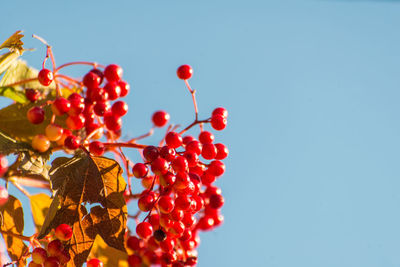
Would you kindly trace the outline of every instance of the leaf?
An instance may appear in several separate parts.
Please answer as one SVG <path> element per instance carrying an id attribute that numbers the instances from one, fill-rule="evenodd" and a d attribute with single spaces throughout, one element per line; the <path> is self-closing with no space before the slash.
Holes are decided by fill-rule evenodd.
<path id="1" fill-rule="evenodd" d="M 39 134 L 43 134 L 45 131 L 45 127 L 50 123 L 52 114 L 50 105 L 44 106 L 45 114 L 45 120 L 40 124 L 34 125 L 29 122 L 26 116 L 27 112 L 31 107 L 43 105 L 47 102 L 44 100 L 37 103 L 20 104 L 18 103 L 10 105 L 0 110 L 0 131 L 11 137 L 18 141 L 22 141 L 30 143 L 35 135 Z M 65 121 L 66 115 L 61 116 L 57 116 L 55 123 L 59 124 L 60 126 L 65 127 Z"/>
<path id="2" fill-rule="evenodd" d="M 49 208 L 52 202 L 51 198 L 46 194 L 42 193 L 30 196 L 30 200 L 32 212 L 32 214 L 36 229 L 40 229 L 42 226 L 45 220 L 45 218 L 49 211 Z"/>
<path id="3" fill-rule="evenodd" d="M 6 244 L 8 253 L 10 257 L 13 261 L 18 261 L 18 266 L 26 266 L 26 260 L 22 259 L 22 257 L 27 251 L 27 247 L 24 242 L 20 239 L 4 233 L 5 232 L 10 232 L 18 235 L 22 235 L 24 227 L 24 222 L 22 206 L 20 201 L 13 196 L 11 194 L 6 204 L 0 207 L 0 211 L 2 216 L 1 225 L 2 234 Z"/>
<path id="4" fill-rule="evenodd" d="M 0 96 L 3 96 L 15 101 L 15 102 L 22 103 L 27 103 L 28 101 L 27 97 L 26 96 L 23 92 L 12 87 L 0 87 Z"/>
<path id="5" fill-rule="evenodd" d="M 30 147 L 28 144 L 21 142 L 19 142 L 15 140 L 9 136 L 1 132 L 0 133 L 0 154 L 7 155 L 12 153 L 23 152 L 29 151 Z"/>
<path id="6" fill-rule="evenodd" d="M 107 245 L 104 241 L 100 236 L 97 236 L 95 240 L 90 254 L 92 258 L 96 258 L 102 261 L 104 265 L 105 266 L 109 266 L 128 267 L 127 258 L 128 257 L 127 253 L 113 248 Z"/>
<path id="7" fill-rule="evenodd" d="M 8 52 L 4 54 L 0 55 L 0 75 L 6 71 L 9 67 L 21 54 L 17 51 L 12 51 L 14 52 Z"/>
<path id="8" fill-rule="evenodd" d="M 38 75 L 38 70 L 34 68 L 27 65 L 26 61 L 22 60 L 16 60 L 11 64 L 6 72 L 0 82 L 0 88 L 26 79 L 36 78 Z M 21 85 L 16 88 L 31 88 L 48 91 L 55 88 L 54 82 L 49 86 L 45 86 L 41 85 L 38 81 L 33 81 Z"/>
<path id="9" fill-rule="evenodd" d="M 73 230 L 73 237 L 70 243 L 71 249 L 71 255 L 74 260 L 69 266 L 79 266 L 86 260 L 94 241 L 96 235 L 100 235 L 106 243 L 108 245 L 118 250 L 125 251 L 124 242 L 124 238 L 127 219 L 127 209 L 123 194 L 126 184 L 121 175 L 123 171 L 116 161 L 102 157 L 91 157 L 86 154 L 82 154 L 71 158 L 67 158 L 63 157 L 55 159 L 50 170 L 50 177 L 52 184 L 52 190 L 57 191 L 56 195 L 60 203 L 60 207 L 53 218 L 48 220 L 50 223 L 45 222 L 38 238 L 44 237 L 49 231 L 57 226 L 61 223 L 66 223 L 72 226 Z M 83 205 L 87 203 L 98 204 L 91 208 L 89 214 Z"/>
<path id="10" fill-rule="evenodd" d="M 15 49 L 23 51 L 24 50 L 22 46 L 24 44 L 21 39 L 24 37 L 21 30 L 19 31 L 17 31 L 12 35 L 5 41 L 0 45 L 0 49 L 7 48 L 8 48 L 11 50 L 15 50 Z"/>

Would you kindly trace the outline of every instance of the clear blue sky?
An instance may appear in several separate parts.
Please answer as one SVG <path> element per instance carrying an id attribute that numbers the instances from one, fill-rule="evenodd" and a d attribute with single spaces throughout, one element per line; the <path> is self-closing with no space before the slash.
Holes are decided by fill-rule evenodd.
<path id="1" fill-rule="evenodd" d="M 181 64 L 192 64 L 195 72 L 191 84 L 197 89 L 201 117 L 207 117 L 215 106 L 224 106 L 229 109 L 229 126 L 225 132 L 217 135 L 218 140 L 226 143 L 230 149 L 226 175 L 219 182 L 227 201 L 224 208 L 225 224 L 214 232 L 203 234 L 198 266 L 327 267 L 400 267 L 400 98 L 400 1 L 291 0 L 260 1 L 208 0 L 149 0 L 145 1 L 62 1 L 8 1 L 2 4 L 1 40 L 20 28 L 28 35 L 35 33 L 47 39 L 54 47 L 57 62 L 84 60 L 121 64 L 125 71 L 125 78 L 133 85 L 129 100 L 130 110 L 123 129 L 130 137 L 142 133 L 151 126 L 149 119 L 154 110 L 167 109 L 175 122 L 191 122 L 192 103 L 182 83 L 175 77 L 175 69 Z M 27 36 L 26 44 L 39 50 L 24 57 L 38 68 L 45 51 L 38 42 Z M 70 73 L 78 75 L 82 72 L 76 69 Z"/>

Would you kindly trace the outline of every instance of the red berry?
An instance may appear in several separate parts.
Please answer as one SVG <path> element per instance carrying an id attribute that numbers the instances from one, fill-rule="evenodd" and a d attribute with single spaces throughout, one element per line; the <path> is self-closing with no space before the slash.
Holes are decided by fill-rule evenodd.
<path id="1" fill-rule="evenodd" d="M 165 126 L 168 122 L 170 118 L 170 116 L 167 112 L 160 110 L 161 111 L 157 111 L 153 114 L 152 119 L 153 124 L 157 127 L 161 127 Z"/>
<path id="2" fill-rule="evenodd" d="M 153 229 L 150 223 L 146 222 L 142 222 L 138 224 L 136 228 L 136 232 L 138 235 L 140 237 L 144 239 L 145 239 L 151 236 L 153 231 Z"/>
<path id="3" fill-rule="evenodd" d="M 183 144 L 186 145 L 190 142 L 196 140 L 194 137 L 189 135 L 190 136 L 184 136 L 183 139 Z"/>
<path id="4" fill-rule="evenodd" d="M 6 172 L 8 168 L 8 161 L 6 157 L 0 154 L 0 176 L 1 176 L 6 173 Z"/>
<path id="5" fill-rule="evenodd" d="M 198 154 L 196 155 L 200 155 L 202 150 L 202 145 L 199 141 L 195 140 L 188 142 L 185 148 L 187 152 L 192 152 Z"/>
<path id="6" fill-rule="evenodd" d="M 48 138 L 44 135 L 40 134 L 35 136 L 34 137 L 32 140 L 32 147 L 36 150 L 43 153 L 44 152 L 46 152 L 50 147 L 50 142 Z"/>
<path id="7" fill-rule="evenodd" d="M 216 177 L 209 172 L 205 171 L 201 177 L 201 182 L 205 185 L 209 185 L 213 183 L 216 179 Z"/>
<path id="8" fill-rule="evenodd" d="M 47 251 L 44 249 L 40 247 L 36 248 L 32 251 L 32 260 L 37 264 L 42 264 L 46 261 L 47 257 Z"/>
<path id="9" fill-rule="evenodd" d="M 189 167 L 193 167 L 197 166 L 199 159 L 197 154 L 192 152 L 186 152 L 185 151 L 184 156 L 186 159 Z"/>
<path id="10" fill-rule="evenodd" d="M 119 98 L 121 92 L 121 88 L 120 88 L 118 83 L 116 82 L 108 82 L 104 87 L 108 94 L 108 99 L 113 100 L 117 100 L 115 99 Z"/>
<path id="11" fill-rule="evenodd" d="M 142 258 L 139 256 L 135 254 L 133 254 L 128 256 L 128 261 L 127 259 L 129 266 L 130 267 L 141 267 L 142 265 Z"/>
<path id="12" fill-rule="evenodd" d="M 229 117 L 228 116 L 228 112 L 225 108 L 221 107 L 217 107 L 219 108 L 214 109 L 212 113 L 212 116 L 219 115 L 223 116 L 225 118 Z"/>
<path id="13" fill-rule="evenodd" d="M 218 209 L 222 207 L 224 203 L 224 198 L 219 194 L 212 194 L 209 199 L 209 206 L 213 209 Z"/>
<path id="14" fill-rule="evenodd" d="M 83 115 L 81 114 L 80 114 L 76 116 L 68 116 L 68 118 L 66 120 L 66 124 L 69 129 L 73 130 L 77 130 L 82 129 L 85 123 L 85 119 Z"/>
<path id="15" fill-rule="evenodd" d="M 193 70 L 191 66 L 189 65 L 181 65 L 177 70 L 177 75 L 179 79 L 186 80 L 191 78 L 193 73 Z"/>
<path id="16" fill-rule="evenodd" d="M 217 150 L 214 144 L 208 143 L 203 145 L 202 152 L 201 154 L 203 158 L 209 160 L 214 159 L 217 153 Z"/>
<path id="17" fill-rule="evenodd" d="M 80 147 L 80 142 L 78 138 L 78 137 L 71 135 L 65 138 L 64 144 L 67 149 L 75 150 Z"/>
<path id="18" fill-rule="evenodd" d="M 136 178 L 142 178 L 146 176 L 148 172 L 148 169 L 146 165 L 142 163 L 137 163 L 133 166 L 132 170 L 133 174 Z"/>
<path id="19" fill-rule="evenodd" d="M 170 213 L 169 214 L 170 218 L 175 221 L 181 221 L 184 215 L 184 214 L 183 210 L 179 209 L 176 206 L 173 211 Z"/>
<path id="20" fill-rule="evenodd" d="M 161 175 L 165 174 L 168 170 L 169 165 L 168 164 L 168 163 L 165 159 L 161 158 L 156 158 L 151 164 L 151 169 L 153 173 L 157 175 Z"/>
<path id="21" fill-rule="evenodd" d="M 159 198 L 158 205 L 159 207 L 161 212 L 166 214 L 171 212 L 174 208 L 174 200 L 170 197 L 166 196 L 162 196 Z"/>
<path id="22" fill-rule="evenodd" d="M 167 187 L 175 183 L 176 177 L 171 172 L 167 172 L 167 173 L 160 176 L 159 177 L 159 182 L 162 186 Z"/>
<path id="23" fill-rule="evenodd" d="M 96 101 L 94 102 L 100 101 L 104 101 L 109 99 L 109 95 L 108 91 L 107 91 L 103 88 L 94 88 L 90 90 L 89 89 L 87 93 L 88 97 L 91 101 Z"/>
<path id="24" fill-rule="evenodd" d="M 55 236 L 62 241 L 68 241 L 72 236 L 73 232 L 71 227 L 67 224 L 60 224 L 55 230 Z"/>
<path id="25" fill-rule="evenodd" d="M 218 160 L 215 160 L 211 162 L 208 169 L 212 175 L 217 176 L 221 176 L 225 171 L 225 167 L 224 163 Z"/>
<path id="26" fill-rule="evenodd" d="M 174 149 L 167 146 L 163 146 L 160 150 L 160 156 L 170 162 L 171 161 L 175 158 L 176 154 L 176 151 Z"/>
<path id="27" fill-rule="evenodd" d="M 159 157 L 159 152 L 157 147 L 153 146 L 147 146 L 143 151 L 143 156 L 146 160 L 150 162 L 154 160 Z"/>
<path id="28" fill-rule="evenodd" d="M 113 104 L 111 109 L 113 114 L 120 117 L 124 116 L 128 111 L 128 105 L 123 101 L 118 101 Z"/>
<path id="29" fill-rule="evenodd" d="M 30 102 L 36 102 L 40 97 L 40 92 L 37 90 L 29 88 L 30 89 L 25 89 L 25 95 Z"/>
<path id="30" fill-rule="evenodd" d="M 50 256 L 57 256 L 63 251 L 64 247 L 60 240 L 56 239 L 49 243 L 47 247 L 47 251 Z"/>
<path id="31" fill-rule="evenodd" d="M 85 109 L 84 98 L 80 95 L 76 93 L 72 93 L 68 98 L 69 103 L 70 101 L 71 106 L 70 110 L 68 112 L 69 115 L 72 116 L 76 116 L 82 113 L 84 110 Z"/>
<path id="32" fill-rule="evenodd" d="M 132 250 L 136 251 L 140 249 L 143 245 L 142 242 L 143 244 L 142 240 L 141 240 L 135 236 L 130 236 L 127 241 L 127 247 L 131 249 Z"/>
<path id="33" fill-rule="evenodd" d="M 66 113 L 70 110 L 71 106 L 71 103 L 66 99 L 62 97 L 58 97 L 53 103 L 51 107 L 52 111 L 55 115 L 60 116 Z"/>
<path id="34" fill-rule="evenodd" d="M 181 236 L 185 229 L 185 225 L 181 221 L 178 221 L 174 222 L 170 230 L 170 234 L 171 233 L 175 236 Z"/>
<path id="35" fill-rule="evenodd" d="M 123 73 L 123 71 L 121 67 L 115 64 L 110 64 L 105 68 L 104 73 L 105 78 L 110 82 L 117 82 L 121 80 Z"/>
<path id="36" fill-rule="evenodd" d="M 103 155 L 105 151 L 105 147 L 103 143 L 99 141 L 94 141 L 90 143 L 89 148 L 90 153 L 91 153 L 96 156 L 101 156 Z"/>
<path id="37" fill-rule="evenodd" d="M 65 140 L 68 136 L 72 135 L 72 132 L 68 129 L 63 129 L 63 133 L 61 137 L 58 141 L 56 141 L 59 146 L 64 146 Z"/>
<path id="38" fill-rule="evenodd" d="M 177 158 L 172 161 L 172 165 L 173 169 L 177 172 L 182 172 L 186 171 L 188 167 L 188 163 L 187 159 L 183 156 L 178 156 Z"/>
<path id="39" fill-rule="evenodd" d="M 188 210 L 190 208 L 192 199 L 191 198 L 190 196 L 186 195 L 180 195 L 176 198 L 175 203 L 176 208 L 184 211 Z"/>
<path id="40" fill-rule="evenodd" d="M 217 148 L 217 153 L 215 157 L 215 159 L 220 160 L 224 159 L 228 156 L 229 152 L 228 148 L 223 144 L 221 143 L 217 143 L 216 145 L 215 143 L 216 150 Z"/>
<path id="41" fill-rule="evenodd" d="M 154 229 L 159 227 L 159 224 L 160 218 L 159 214 L 155 213 L 150 215 L 148 221 L 149 219 L 149 222 L 152 226 Z"/>
<path id="42" fill-rule="evenodd" d="M 38 79 L 41 85 L 46 86 L 50 85 L 54 78 L 53 74 L 50 70 L 46 69 L 43 69 L 39 71 L 38 75 Z"/>
<path id="43" fill-rule="evenodd" d="M 39 124 L 43 122 L 45 117 L 45 113 L 43 109 L 41 107 L 35 106 L 31 108 L 30 108 L 27 113 L 27 117 L 29 121 L 33 124 Z"/>
<path id="44" fill-rule="evenodd" d="M 182 144 L 182 139 L 181 135 L 175 132 L 168 132 L 165 138 L 166 143 L 169 147 L 173 148 L 177 148 L 181 146 Z"/>
<path id="45" fill-rule="evenodd" d="M 64 130 L 61 126 L 54 124 L 49 124 L 45 129 L 45 133 L 47 137 L 50 141 L 58 141 L 62 137 Z"/>
<path id="46" fill-rule="evenodd" d="M 110 112 L 104 115 L 104 122 L 108 130 L 116 132 L 114 131 L 116 131 L 120 130 L 122 126 L 122 121 L 120 117 L 116 116 Z"/>
<path id="47" fill-rule="evenodd" d="M 215 139 L 214 135 L 210 132 L 206 131 L 202 131 L 199 135 L 199 141 L 203 144 L 209 144 L 213 143 L 214 139 Z"/>
<path id="48" fill-rule="evenodd" d="M 168 238 L 164 240 L 165 241 L 160 242 L 160 247 L 164 252 L 168 252 L 173 250 L 175 246 L 175 240 L 171 238 Z"/>
<path id="49" fill-rule="evenodd" d="M 99 75 L 92 71 L 90 71 L 84 76 L 83 81 L 84 86 L 85 86 L 88 88 L 96 88 L 100 86 L 102 78 L 101 80 L 101 77 Z"/>
<path id="50" fill-rule="evenodd" d="M 121 81 L 117 84 L 119 84 L 121 90 L 120 95 L 120 97 L 124 97 L 128 94 L 130 90 L 130 86 L 127 82 L 123 81 Z"/>
<path id="51" fill-rule="evenodd" d="M 213 115 L 211 118 L 211 125 L 214 129 L 219 131 L 225 129 L 227 122 L 226 118 L 221 115 Z"/>
<path id="52" fill-rule="evenodd" d="M 190 182 L 190 178 L 187 172 L 180 172 L 176 174 L 176 180 L 174 184 L 174 188 L 181 190 L 187 188 Z"/>
<path id="53" fill-rule="evenodd" d="M 92 72 L 100 77 L 100 84 L 103 82 L 104 74 L 100 69 L 95 69 L 97 68 L 90 70 L 90 72 Z"/>
<path id="54" fill-rule="evenodd" d="M 97 101 L 93 108 L 94 113 L 98 116 L 105 116 L 103 115 L 110 111 L 111 107 L 109 102 L 107 101 Z"/>
<path id="55" fill-rule="evenodd" d="M 86 262 L 86 266 L 89 267 L 103 267 L 103 263 L 98 259 L 97 258 L 93 258 Z"/>
<path id="56" fill-rule="evenodd" d="M 149 194 L 144 194 L 146 195 L 141 196 L 138 201 L 138 205 L 139 209 L 145 212 L 149 211 L 153 208 L 154 202 L 155 200 L 153 195 Z"/>
<path id="57" fill-rule="evenodd" d="M 60 262 L 61 265 L 64 265 L 68 263 L 71 259 L 70 255 L 68 251 L 69 250 L 62 250 L 58 256 L 59 257 L 57 257 Z"/>

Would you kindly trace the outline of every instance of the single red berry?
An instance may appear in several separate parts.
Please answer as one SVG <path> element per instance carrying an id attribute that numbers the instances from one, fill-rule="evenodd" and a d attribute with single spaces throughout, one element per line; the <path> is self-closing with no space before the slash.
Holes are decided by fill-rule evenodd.
<path id="1" fill-rule="evenodd" d="M 101 156 L 103 155 L 105 151 L 105 147 L 103 143 L 99 141 L 94 141 L 89 144 L 89 149 L 90 153 L 91 153 L 96 156 Z"/>
<path id="2" fill-rule="evenodd" d="M 93 258 L 86 262 L 86 266 L 89 267 L 103 267 L 103 262 L 102 262 L 98 259 L 97 258 Z"/>
<path id="3" fill-rule="evenodd" d="M 162 158 L 158 158 L 151 162 L 151 168 L 152 172 L 156 175 L 161 175 L 165 174 L 168 170 L 169 164 L 168 166 L 168 162 L 164 159 Z"/>
<path id="4" fill-rule="evenodd" d="M 192 201 L 191 197 L 187 195 L 179 195 L 175 200 L 175 207 L 178 209 L 185 211 L 189 209 L 191 205 L 191 201 Z"/>
<path id="5" fill-rule="evenodd" d="M 186 158 L 187 162 L 189 167 L 192 167 L 197 166 L 199 159 L 198 155 L 196 153 L 190 152 L 185 152 L 183 156 Z"/>
<path id="6" fill-rule="evenodd" d="M 190 229 L 186 228 L 182 234 L 182 235 L 179 239 L 182 241 L 187 241 L 191 239 L 192 237 L 192 231 Z"/>
<path id="7" fill-rule="evenodd" d="M 150 162 L 154 160 L 159 157 L 159 152 L 157 147 L 153 146 L 146 146 L 143 151 L 143 155 L 146 160 Z"/>
<path id="8" fill-rule="evenodd" d="M 207 230 L 211 230 L 214 224 L 214 220 L 213 218 L 208 216 L 203 216 L 205 217 L 201 217 L 198 223 L 197 227 L 202 230 L 207 231 Z"/>
<path id="9" fill-rule="evenodd" d="M 73 232 L 71 227 L 67 224 L 60 224 L 55 230 L 55 234 L 56 238 L 57 238 L 62 241 L 68 241 L 72 236 Z"/>
<path id="10" fill-rule="evenodd" d="M 224 198 L 219 194 L 212 194 L 209 199 L 209 206 L 213 209 L 218 209 L 222 207 L 224 203 Z"/>
<path id="11" fill-rule="evenodd" d="M 116 132 L 114 131 L 116 131 L 120 130 L 122 126 L 122 121 L 120 117 L 116 116 L 110 112 L 104 115 L 104 122 L 108 130 Z"/>
<path id="12" fill-rule="evenodd" d="M 177 75 L 179 79 L 186 80 L 191 78 L 193 73 L 193 70 L 191 66 L 189 65 L 181 65 L 177 70 Z"/>
<path id="13" fill-rule="evenodd" d="M 3 155 L 0 154 L 0 176 L 4 175 L 8 169 L 8 162 L 7 158 Z"/>
<path id="14" fill-rule="evenodd" d="M 197 257 L 188 257 L 185 262 L 186 265 L 193 266 L 197 265 Z"/>
<path id="15" fill-rule="evenodd" d="M 211 125 L 215 130 L 219 131 L 225 129 L 227 122 L 226 118 L 221 115 L 213 115 L 211 118 Z"/>
<path id="16" fill-rule="evenodd" d="M 215 139 L 214 135 L 210 132 L 206 131 L 202 131 L 199 135 L 199 141 L 203 144 L 209 144 L 213 143 L 214 139 Z"/>
<path id="17" fill-rule="evenodd" d="M 174 209 L 174 200 L 170 197 L 166 196 L 162 196 L 159 198 L 158 205 L 159 207 L 161 212 L 164 213 L 168 214 L 169 213 Z"/>
<path id="18" fill-rule="evenodd" d="M 219 115 L 223 116 L 225 118 L 229 117 L 228 116 L 228 112 L 225 108 L 221 107 L 217 107 L 219 108 L 214 109 L 212 113 L 212 116 Z"/>
<path id="19" fill-rule="evenodd" d="M 132 170 L 133 174 L 136 178 L 141 178 L 145 177 L 148 173 L 148 169 L 146 165 L 142 163 L 137 163 L 133 166 Z"/>
<path id="20" fill-rule="evenodd" d="M 81 114 L 80 114 L 76 116 L 68 116 L 68 118 L 66 120 L 66 124 L 69 129 L 73 130 L 77 130 L 82 129 L 85 123 L 85 117 Z"/>
<path id="21" fill-rule="evenodd" d="M 84 98 L 80 95 L 76 93 L 72 93 L 68 98 L 69 103 L 70 101 L 71 106 L 70 110 L 68 112 L 69 115 L 72 116 L 76 116 L 82 113 L 84 113 L 83 112 L 85 108 Z"/>
<path id="22" fill-rule="evenodd" d="M 56 256 L 60 254 L 63 251 L 64 247 L 61 241 L 57 239 L 55 239 L 49 243 L 47 247 L 47 251 L 50 256 Z"/>
<path id="23" fill-rule="evenodd" d="M 173 223 L 174 222 L 170 219 L 168 214 L 161 213 L 160 219 L 159 220 L 159 224 L 166 229 L 170 228 L 171 226 L 172 228 Z"/>
<path id="24" fill-rule="evenodd" d="M 50 141 L 58 141 L 62 137 L 64 130 L 62 127 L 56 124 L 49 124 L 45 129 L 45 133 L 47 137 Z"/>
<path id="25" fill-rule="evenodd" d="M 80 141 L 77 136 L 72 135 L 70 135 L 65 138 L 64 144 L 67 149 L 76 150 L 80 145 Z"/>
<path id="26" fill-rule="evenodd" d="M 171 238 L 166 238 L 164 241 L 160 242 L 160 247 L 164 252 L 168 252 L 173 250 L 175 246 L 175 240 Z"/>
<path id="27" fill-rule="evenodd" d="M 136 232 L 138 235 L 140 237 L 144 239 L 145 239 L 151 236 L 153 232 L 153 229 L 150 223 L 146 222 L 142 222 L 138 224 L 136 228 Z"/>
<path id="28" fill-rule="evenodd" d="M 87 93 L 88 97 L 90 100 L 95 102 L 100 101 L 105 101 L 109 99 L 109 95 L 108 91 L 107 91 L 103 88 L 94 88 L 90 90 L 89 89 Z"/>
<path id="29" fill-rule="evenodd" d="M 188 142 L 185 148 L 187 152 L 192 152 L 198 155 L 200 155 L 202 150 L 202 145 L 199 141 L 195 140 Z"/>
<path id="30" fill-rule="evenodd" d="M 146 194 L 142 196 L 141 196 L 138 201 L 138 206 L 141 211 L 147 212 L 151 210 L 153 208 L 155 199 L 154 200 L 154 196 L 150 194 Z"/>
<path id="31" fill-rule="evenodd" d="M 152 120 L 153 124 L 157 127 L 161 127 L 165 126 L 168 122 L 170 118 L 170 116 L 167 112 L 160 110 L 161 111 L 156 111 L 152 116 Z"/>
<path id="32" fill-rule="evenodd" d="M 117 82 L 121 80 L 123 73 L 123 71 L 121 67 L 115 64 L 110 64 L 105 68 L 104 73 L 105 78 L 110 82 Z"/>
<path id="33" fill-rule="evenodd" d="M 52 111 L 55 115 L 60 116 L 66 113 L 70 110 L 71 106 L 71 103 L 66 99 L 62 97 L 58 97 L 53 103 L 51 107 Z"/>
<path id="34" fill-rule="evenodd" d="M 119 81 L 118 84 L 120 87 L 121 91 L 120 93 L 120 97 L 124 97 L 128 94 L 130 90 L 130 86 L 127 82 L 123 81 Z"/>
<path id="35" fill-rule="evenodd" d="M 92 72 L 100 77 L 100 85 L 103 81 L 104 77 L 104 73 L 99 69 L 93 68 L 95 69 L 90 70 L 90 72 Z"/>
<path id="36" fill-rule="evenodd" d="M 159 176 L 159 182 L 161 186 L 167 187 L 175 183 L 176 178 L 174 174 L 170 172 L 168 172 L 164 174 Z"/>
<path id="37" fill-rule="evenodd" d="M 46 260 L 48 256 L 46 250 L 40 247 L 36 247 L 32 252 L 32 260 L 37 264 L 43 264 Z"/>
<path id="38" fill-rule="evenodd" d="M 50 257 L 44 262 L 43 266 L 46 267 L 59 267 L 61 266 L 60 264 L 60 260 L 59 262 L 58 258 L 54 257 Z"/>
<path id="39" fill-rule="evenodd" d="M 202 152 L 201 154 L 203 158 L 209 160 L 214 159 L 217 153 L 217 150 L 214 144 L 208 143 L 203 145 Z"/>
<path id="40" fill-rule="evenodd" d="M 173 169 L 177 172 L 182 172 L 186 171 L 188 167 L 188 163 L 187 159 L 183 156 L 178 156 L 172 161 L 172 165 Z"/>
<path id="41" fill-rule="evenodd" d="M 187 172 L 180 172 L 176 174 L 176 180 L 174 184 L 174 189 L 175 187 L 178 191 L 179 190 L 187 188 L 190 182 L 190 178 Z"/>
<path id="42" fill-rule="evenodd" d="M 60 262 L 61 265 L 64 265 L 68 263 L 71 259 L 71 257 L 68 251 L 69 250 L 62 250 L 58 256 L 59 257 L 57 257 Z"/>
<path id="43" fill-rule="evenodd" d="M 38 75 L 38 79 L 41 85 L 42 84 L 44 86 L 49 86 L 53 80 L 54 78 L 53 73 L 48 69 L 43 69 L 39 71 Z"/>
<path id="44" fill-rule="evenodd" d="M 203 173 L 201 177 L 201 182 L 205 185 L 209 185 L 213 183 L 216 180 L 216 176 L 211 174 L 211 173 L 206 171 L 206 172 Z"/>
<path id="45" fill-rule="evenodd" d="M 215 160 L 211 162 L 208 168 L 209 172 L 213 175 L 216 176 L 221 176 L 225 171 L 225 167 L 224 163 L 218 160 Z"/>
<path id="46" fill-rule="evenodd" d="M 128 261 L 127 259 L 129 267 L 138 267 L 142 266 L 142 259 L 139 255 L 133 254 L 128 256 Z"/>
<path id="47" fill-rule="evenodd" d="M 33 124 L 39 124 L 43 122 L 45 117 L 45 113 L 43 109 L 41 107 L 35 106 L 31 108 L 27 111 L 27 117 L 29 121 Z"/>
<path id="48" fill-rule="evenodd" d="M 28 88 L 29 89 L 25 89 L 25 95 L 30 102 L 32 102 L 32 103 L 37 101 L 40 97 L 40 93 L 39 91 L 34 89 Z"/>
<path id="49" fill-rule="evenodd" d="M 100 86 L 102 78 L 101 80 L 101 77 L 99 75 L 92 71 L 90 71 L 84 76 L 83 80 L 83 84 L 88 88 L 97 88 Z"/>
<path id="50" fill-rule="evenodd" d="M 228 148 L 223 144 L 221 143 L 217 143 L 216 145 L 215 143 L 216 150 L 217 148 L 217 153 L 215 157 L 215 159 L 220 160 L 224 159 L 228 156 L 229 152 Z"/>
<path id="51" fill-rule="evenodd" d="M 181 221 L 184 215 L 184 214 L 183 210 L 179 209 L 175 206 L 174 210 L 170 213 L 169 212 L 169 217 L 174 221 Z"/>
<path id="52" fill-rule="evenodd" d="M 187 135 L 189 136 L 184 136 L 183 139 L 183 144 L 186 145 L 190 142 L 196 140 L 193 136 Z"/>
<path id="53" fill-rule="evenodd" d="M 178 237 L 182 235 L 185 229 L 185 225 L 181 221 L 177 221 L 175 222 L 174 222 L 170 230 L 170 233 L 174 234 L 173 235 Z"/>
<path id="54" fill-rule="evenodd" d="M 149 219 L 149 223 L 153 226 L 152 227 L 155 229 L 159 227 L 160 217 L 158 213 L 154 213 L 150 215 L 148 221 Z"/>
<path id="55" fill-rule="evenodd" d="M 170 162 L 171 161 L 175 158 L 176 154 L 176 153 L 175 149 L 172 148 L 167 146 L 163 146 L 160 150 L 160 156 Z"/>
<path id="56" fill-rule="evenodd" d="M 111 109 L 113 114 L 120 117 L 124 116 L 128 111 L 128 105 L 123 101 L 118 101 L 113 104 Z"/>
<path id="57" fill-rule="evenodd" d="M 181 135 L 175 132 L 168 132 L 165 138 L 166 143 L 169 147 L 173 148 L 177 148 L 181 146 L 182 144 L 182 139 Z"/>
<path id="58" fill-rule="evenodd" d="M 111 100 L 115 100 L 120 97 L 121 89 L 119 86 L 120 85 L 116 82 L 108 82 L 104 87 L 108 94 L 108 99 Z"/>
<path id="59" fill-rule="evenodd" d="M 141 240 L 135 236 L 130 236 L 127 241 L 127 247 L 131 249 L 132 250 L 136 251 L 140 249 L 143 245 L 143 244 L 142 240 Z"/>
<path id="60" fill-rule="evenodd" d="M 111 107 L 109 102 L 107 101 L 97 101 L 93 108 L 94 113 L 98 116 L 102 117 L 103 116 L 110 111 Z"/>

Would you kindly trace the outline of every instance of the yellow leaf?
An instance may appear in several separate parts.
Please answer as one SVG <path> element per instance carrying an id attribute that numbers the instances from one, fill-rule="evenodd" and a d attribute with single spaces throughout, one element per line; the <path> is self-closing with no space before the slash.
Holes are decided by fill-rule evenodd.
<path id="1" fill-rule="evenodd" d="M 128 267 L 127 258 L 127 253 L 121 251 L 111 247 L 106 244 L 102 238 L 98 235 L 95 240 L 91 251 L 90 258 L 97 258 L 103 262 L 105 267 L 112 266 L 124 267 Z"/>
<path id="2" fill-rule="evenodd" d="M 39 230 L 43 224 L 46 216 L 48 214 L 50 205 L 52 201 L 50 197 L 46 194 L 42 193 L 34 195 L 33 194 L 30 198 L 32 213 L 33 219 L 37 230 Z"/>
<path id="3" fill-rule="evenodd" d="M 19 238 L 16 238 L 10 235 L 5 234 L 4 232 L 10 232 L 14 234 L 21 235 L 23 234 L 24 224 L 23 212 L 21 202 L 13 196 L 10 195 L 8 200 L 6 204 L 0 207 L 0 211 L 2 216 L 1 225 L 0 227 L 3 232 L 2 234 L 6 244 L 8 253 L 10 257 L 13 261 L 18 261 L 18 266 L 26 266 L 26 261 L 22 257 L 27 251 L 27 247 L 23 241 Z"/>

